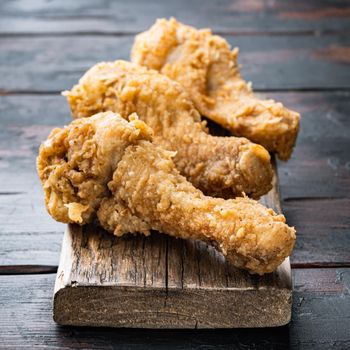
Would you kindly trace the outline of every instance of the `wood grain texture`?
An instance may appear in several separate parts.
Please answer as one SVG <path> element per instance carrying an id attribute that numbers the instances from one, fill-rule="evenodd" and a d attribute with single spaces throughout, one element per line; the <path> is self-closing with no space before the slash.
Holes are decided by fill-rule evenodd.
<path id="1" fill-rule="evenodd" d="M 92 33 L 111 34 L 134 33 L 148 28 L 156 18 L 174 16 L 186 23 L 201 27 L 210 27 L 219 32 L 252 33 L 260 32 L 277 33 L 294 33 L 340 31 L 350 30 L 349 20 L 350 14 L 347 3 L 343 1 L 321 0 L 297 1 L 289 0 L 281 2 L 258 0 L 250 1 L 214 0 L 205 2 L 198 0 L 189 1 L 153 0 L 148 1 L 132 0 L 127 2 L 107 0 L 96 2 L 92 0 L 64 1 L 55 0 L 50 2 L 35 1 L 35 5 L 29 7 L 27 2 L 19 1 L 2 1 L 0 9 L 0 33 L 10 34 L 17 33 L 23 34 L 70 33 Z"/>
<path id="2" fill-rule="evenodd" d="M 253 87 L 259 90 L 298 89 L 350 89 L 350 71 L 348 67 L 350 60 L 350 35 L 343 34 L 335 36 L 330 35 L 313 37 L 305 36 L 258 36 L 250 37 L 225 35 L 233 47 L 240 47 L 239 63 L 243 65 L 242 74 L 245 79 L 253 82 Z M 99 61 L 109 61 L 119 59 L 128 59 L 134 36 L 110 37 L 96 36 L 42 37 L 0 37 L 0 73 L 2 78 L 0 82 L 0 91 L 5 92 L 45 91 L 58 92 L 65 89 L 70 89 L 78 80 L 86 70 Z"/>
<path id="3" fill-rule="evenodd" d="M 223 256 L 211 246 L 200 241 L 180 240 L 153 232 L 150 238 L 131 234 L 124 237 L 116 237 L 92 225 L 81 227 L 77 225 L 68 225 L 64 237 L 55 287 L 54 308 L 54 318 L 57 323 L 64 325 L 125 327 L 140 328 L 227 328 L 268 327 L 281 326 L 290 322 L 291 312 L 292 284 L 289 258 L 274 273 L 259 277 L 235 268 L 227 262 Z M 277 177 L 275 176 L 273 189 L 261 199 L 261 203 L 281 213 L 279 199 Z"/>
<path id="4" fill-rule="evenodd" d="M 348 328 L 350 320 L 350 269 L 298 269 L 293 271 L 294 289 L 292 321 L 288 327 L 256 329 L 204 330 L 158 330 L 120 329 L 77 327 L 62 327 L 55 324 L 52 318 L 52 299 L 55 275 L 0 276 L 0 305 L 1 309 L 0 326 L 0 347 L 13 349 L 30 348 L 41 349 L 45 348 L 60 349 L 109 349 L 113 348 L 133 350 L 146 348 L 183 350 L 192 349 L 256 349 L 261 350 L 272 349 L 276 350 L 315 349 L 326 350 L 331 349 L 342 350 L 350 347 Z"/>
<path id="5" fill-rule="evenodd" d="M 269 93 L 268 95 L 301 112 L 302 116 L 300 133 L 296 148 L 291 159 L 287 162 L 279 162 L 278 166 L 283 209 L 289 224 L 297 227 L 298 234 L 297 243 L 291 260 L 293 264 L 341 264 L 345 265 L 350 263 L 349 249 L 350 229 L 349 217 L 350 207 L 350 158 L 348 150 L 350 146 L 350 135 L 348 131 L 350 127 L 350 92 L 339 93 Z M 0 237 L 3 244 L 0 245 L 0 265 L 33 265 L 58 265 L 59 253 L 64 227 L 50 218 L 44 207 L 43 195 L 35 169 L 35 160 L 40 142 L 45 139 L 51 129 L 56 126 L 62 126 L 70 121 L 69 110 L 63 97 L 47 95 L 17 95 L 15 96 L 0 96 L 0 116 L 2 128 L 0 130 Z"/>
<path id="6" fill-rule="evenodd" d="M 350 155 L 348 151 L 350 147 L 350 96 L 350 92 L 332 93 L 310 93 L 297 94 L 281 94 L 277 93 L 271 94 L 274 99 L 283 101 L 285 105 L 290 106 L 301 113 L 301 125 L 296 147 L 292 156 L 288 162 L 278 162 L 282 198 L 286 200 L 284 206 L 290 201 L 297 199 L 337 199 L 350 198 Z"/>

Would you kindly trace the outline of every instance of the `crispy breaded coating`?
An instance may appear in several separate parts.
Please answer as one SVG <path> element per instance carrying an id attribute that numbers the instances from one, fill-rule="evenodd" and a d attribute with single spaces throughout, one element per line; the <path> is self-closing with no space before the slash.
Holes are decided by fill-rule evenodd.
<path id="1" fill-rule="evenodd" d="M 156 72 L 125 61 L 117 61 L 106 63 L 100 63 L 91 68 L 70 91 L 65 92 L 74 117 L 88 117 L 100 111 L 112 111 L 125 115 L 135 112 L 154 130 L 154 141 L 165 149 L 177 152 L 174 161 L 181 174 L 206 194 L 227 198 L 245 193 L 253 198 L 257 198 L 271 190 L 272 171 L 269 154 L 263 147 L 252 143 L 245 138 L 227 137 L 217 137 L 209 135 L 193 103 L 186 92 L 180 84 Z"/>
<path id="2" fill-rule="evenodd" d="M 132 116 L 129 122 L 110 112 L 74 121 L 65 129 L 55 129 L 41 147 L 38 159 L 38 171 L 46 194 L 46 204 L 50 214 L 57 220 L 82 224 L 89 222 L 96 214 L 102 226 L 117 235 L 140 232 L 147 235 L 150 230 L 157 230 L 179 238 L 202 240 L 212 244 L 224 254 L 231 263 L 238 267 L 246 269 L 253 273 L 263 274 L 274 270 L 291 253 L 295 239 L 295 230 L 285 224 L 284 216 L 276 214 L 254 200 L 243 198 L 227 200 L 205 196 L 179 173 L 172 160 L 174 153 L 163 149 L 151 142 L 151 131 L 144 123 Z"/>
<path id="3" fill-rule="evenodd" d="M 37 169 L 45 194 L 45 203 L 48 211 L 55 220 L 66 223 L 78 223 L 82 224 L 90 222 L 94 217 L 102 199 L 108 195 L 107 183 L 111 179 L 113 172 L 123 155 L 126 148 L 142 139 L 151 139 L 152 130 L 134 116 L 130 117 L 132 121 L 129 122 L 111 113 L 102 113 L 95 117 L 84 120 L 76 120 L 64 129 L 55 128 L 50 134 L 47 140 L 41 144 L 37 161 Z"/>
<path id="4" fill-rule="evenodd" d="M 231 131 L 238 136 L 243 136 L 265 147 L 268 151 L 277 153 L 280 159 L 286 160 L 290 157 L 295 143 L 299 127 L 300 114 L 286 108 L 280 103 L 270 99 L 266 100 L 256 97 L 248 83 L 240 76 L 239 67 L 237 63 L 238 48 L 231 50 L 226 40 L 219 36 L 213 35 L 209 29 L 200 30 L 181 24 L 173 18 L 169 20 L 160 19 L 147 31 L 138 35 L 135 40 L 131 56 L 133 62 L 157 70 L 182 84 L 190 95 L 200 113 Z"/>

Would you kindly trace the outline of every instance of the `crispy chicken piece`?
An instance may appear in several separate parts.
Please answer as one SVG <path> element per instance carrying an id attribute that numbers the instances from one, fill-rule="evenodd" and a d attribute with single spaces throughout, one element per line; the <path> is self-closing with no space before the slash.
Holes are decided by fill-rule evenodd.
<path id="1" fill-rule="evenodd" d="M 72 90 L 62 93 L 67 97 L 74 117 L 88 117 L 98 112 L 105 111 L 112 111 L 125 115 L 135 112 L 155 131 L 154 141 L 165 149 L 177 152 L 174 161 L 181 174 L 206 194 L 227 198 L 245 193 L 253 198 L 257 198 L 271 190 L 272 171 L 269 154 L 262 146 L 254 144 L 244 138 L 228 137 L 216 137 L 208 134 L 199 114 L 191 100 L 180 84 L 156 72 L 125 61 L 117 61 L 108 63 L 100 63 L 91 68 L 80 80 L 79 84 L 74 86 Z"/>
<path id="2" fill-rule="evenodd" d="M 278 215 L 257 202 L 246 197 L 228 200 L 206 196 L 181 176 L 172 160 L 174 152 L 166 151 L 152 142 L 151 129 L 133 115 L 126 120 L 111 112 L 97 114 L 92 117 L 74 121 L 66 128 L 53 130 L 48 139 L 42 144 L 37 162 L 39 175 L 45 191 L 46 203 L 49 212 L 56 220 L 81 224 L 91 221 L 96 213 L 102 226 L 117 235 L 140 232 L 148 235 L 151 230 L 157 230 L 179 238 L 202 240 L 212 244 L 224 254 L 231 263 L 238 267 L 246 269 L 253 273 L 263 274 L 274 270 L 291 253 L 295 239 L 295 230 L 285 224 L 284 215 Z"/>
<path id="3" fill-rule="evenodd" d="M 231 50 L 226 40 L 219 36 L 213 35 L 209 29 L 200 30 L 181 24 L 173 18 L 169 20 L 160 19 L 147 31 L 136 36 L 131 56 L 133 62 L 157 70 L 182 84 L 190 95 L 200 113 L 231 131 L 238 136 L 243 136 L 263 146 L 269 151 L 277 153 L 280 159 L 286 160 L 290 157 L 295 143 L 299 127 L 300 114 L 285 108 L 282 104 L 270 99 L 266 100 L 260 99 L 255 96 L 250 85 L 241 78 L 237 61 L 238 49 Z"/>
<path id="4" fill-rule="evenodd" d="M 110 194 L 107 186 L 117 165 L 123 156 L 126 148 L 132 144 L 137 143 L 140 139 L 144 140 L 151 139 L 152 130 L 134 116 L 130 117 L 130 123 L 111 113 L 102 113 L 92 118 L 76 120 L 64 129 L 55 128 L 50 134 L 47 140 L 40 146 L 39 155 L 37 159 L 37 168 L 45 194 L 45 203 L 48 211 L 55 220 L 66 223 L 77 223 L 84 224 L 92 221 L 100 204 L 102 199 Z"/>

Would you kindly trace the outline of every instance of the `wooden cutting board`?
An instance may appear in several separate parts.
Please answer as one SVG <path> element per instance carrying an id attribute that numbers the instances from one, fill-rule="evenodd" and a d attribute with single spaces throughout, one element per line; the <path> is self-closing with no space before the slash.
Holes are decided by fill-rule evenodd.
<path id="1" fill-rule="evenodd" d="M 202 242 L 176 239 L 155 232 L 149 238 L 142 235 L 129 235 L 119 238 L 91 225 L 83 227 L 68 224 L 64 237 L 60 262 L 55 285 L 54 306 L 54 321 L 63 325 L 124 327 L 147 328 L 197 328 L 266 327 L 282 326 L 290 322 L 292 290 L 290 262 L 287 258 L 276 272 L 262 277 L 253 275 L 233 267 L 226 262 L 223 256 L 210 246 Z M 275 175 L 273 190 L 261 199 L 262 203 L 280 213 L 277 176 Z"/>

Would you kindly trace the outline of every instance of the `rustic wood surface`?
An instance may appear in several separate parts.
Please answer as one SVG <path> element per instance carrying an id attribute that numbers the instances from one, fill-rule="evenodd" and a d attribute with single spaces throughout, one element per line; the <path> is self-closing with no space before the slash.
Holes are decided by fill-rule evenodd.
<path id="1" fill-rule="evenodd" d="M 2 313 L 0 319 L 0 348 L 20 349 L 24 348 L 55 349 L 143 349 L 147 348 L 164 349 L 259 349 L 263 350 L 270 349 L 280 350 L 293 349 L 344 350 L 350 346 L 348 327 L 350 320 L 350 269 L 340 268 L 336 269 L 294 269 L 293 274 L 294 287 L 293 304 L 293 319 L 289 326 L 277 328 L 214 330 L 148 330 L 72 327 L 57 326 L 52 319 L 52 296 L 55 274 L 15 276 L 0 276 L 2 291 L 0 302 Z"/>
<path id="2" fill-rule="evenodd" d="M 350 155 L 350 113 L 349 64 L 350 4 L 349 0 L 271 1 L 260 0 L 248 1 L 114 1 L 4 1 L 0 2 L 0 237 L 0 275 L 0 297 L 0 348 L 122 348 L 143 349 L 149 347 L 169 349 L 247 348 L 264 349 L 344 349 L 349 348 L 349 272 L 345 267 L 350 265 L 349 243 L 350 239 Z M 232 44 L 241 46 L 240 61 L 243 65 L 243 74 L 260 90 L 302 113 L 302 128 L 294 154 L 288 163 L 278 163 L 283 209 L 289 223 L 298 228 L 298 241 L 291 260 L 294 273 L 294 295 L 292 324 L 279 329 L 214 331 L 142 331 L 99 329 L 54 326 L 52 318 L 52 299 L 54 279 L 64 227 L 50 219 L 44 209 L 34 165 L 38 145 L 53 126 L 61 126 L 69 121 L 69 112 L 64 100 L 55 93 L 62 88 L 68 88 L 94 60 L 126 57 L 133 33 L 147 28 L 157 16 L 172 16 L 194 25 L 211 27 L 218 33 L 224 34 Z"/>
<path id="3" fill-rule="evenodd" d="M 242 75 L 249 81 L 253 81 L 253 87 L 258 90 L 273 90 L 346 89 L 350 88 L 350 72 L 346 65 L 350 63 L 350 36 L 346 34 L 340 34 L 336 36 L 328 35 L 311 37 L 307 36 L 292 36 L 287 38 L 283 36 L 256 36 L 250 37 L 234 35 L 224 35 L 230 44 L 240 48 L 239 61 L 242 66 Z M 0 92 L 59 92 L 65 89 L 70 89 L 78 80 L 86 70 L 99 61 L 113 61 L 117 59 L 128 59 L 134 36 L 130 35 L 118 37 L 112 36 L 87 36 L 71 35 L 67 37 L 31 37 L 0 37 L 0 73 L 2 78 L 0 82 Z M 21 51 L 21 55 L 16 54 Z"/>
<path id="4" fill-rule="evenodd" d="M 56 279 L 54 301 L 54 320 L 61 325 L 125 327 L 140 328 L 233 328 L 284 326 L 291 319 L 292 287 L 290 263 L 288 258 L 274 273 L 263 276 L 254 276 L 227 263 L 223 255 L 204 242 L 188 240 L 180 240 L 154 232 L 150 237 L 130 235 L 125 237 L 116 237 L 93 225 L 82 227 L 75 225 L 68 225 L 63 240 L 61 257 Z M 260 199 L 262 203 L 280 213 L 281 212 L 276 173 L 272 191 Z"/>
<path id="5" fill-rule="evenodd" d="M 154 0 L 148 1 L 136 0 L 122 1 L 104 0 L 98 3 L 92 0 L 65 1 L 64 6 L 60 0 L 48 1 L 50 2 L 35 1 L 31 7 L 26 1 L 3 1 L 0 8 L 0 33 L 11 34 L 69 34 L 73 33 L 84 34 L 98 33 L 103 34 L 116 34 L 135 33 L 146 29 L 153 23 L 155 18 L 162 17 L 176 16 L 183 21 L 199 27 L 210 27 L 219 32 L 225 32 L 244 33 L 256 35 L 267 34 L 281 34 L 288 35 L 297 33 L 308 34 L 350 30 L 349 22 L 350 14 L 348 2 L 337 0 L 310 0 L 306 2 L 301 0 L 287 0 L 282 2 L 258 0 L 248 1 L 213 0 L 204 2 L 200 0 L 189 1 L 185 0 Z"/>

